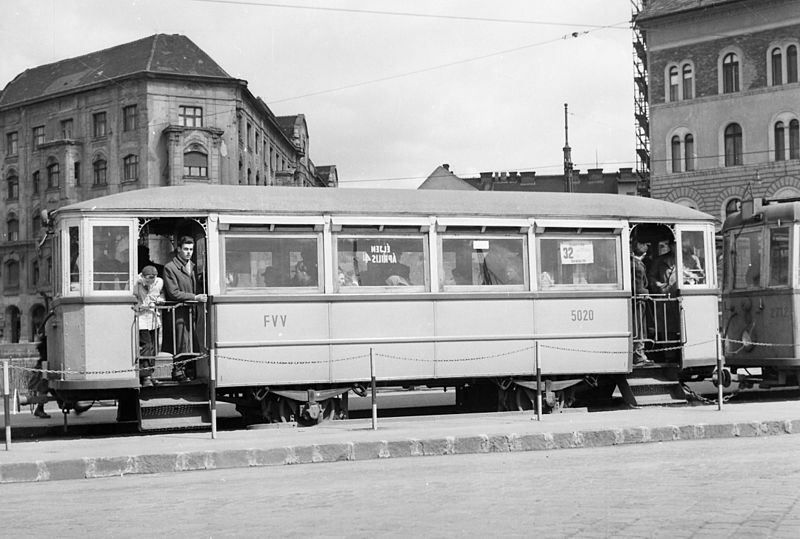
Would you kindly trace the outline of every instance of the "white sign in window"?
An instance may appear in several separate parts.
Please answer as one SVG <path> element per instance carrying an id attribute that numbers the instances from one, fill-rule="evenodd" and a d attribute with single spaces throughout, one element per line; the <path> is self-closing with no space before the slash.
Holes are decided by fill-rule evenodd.
<path id="1" fill-rule="evenodd" d="M 594 264 L 594 247 L 592 242 L 574 241 L 562 241 L 560 244 L 561 265 L 584 264 Z"/>

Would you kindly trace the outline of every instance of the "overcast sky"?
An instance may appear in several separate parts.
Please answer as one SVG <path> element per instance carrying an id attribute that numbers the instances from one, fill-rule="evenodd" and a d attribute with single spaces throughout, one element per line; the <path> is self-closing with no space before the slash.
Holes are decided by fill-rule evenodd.
<path id="1" fill-rule="evenodd" d="M 25 69 L 121 44 L 157 33 L 178 33 L 188 36 L 232 76 L 246 80 L 251 92 L 266 101 L 277 116 L 305 113 L 309 129 L 311 159 L 318 165 L 336 164 L 342 187 L 416 187 L 439 165 L 446 162 L 461 177 L 485 171 L 527 171 L 548 174 L 561 172 L 564 140 L 564 102 L 569 104 L 569 140 L 576 168 L 584 170 L 598 165 L 608 172 L 635 165 L 630 0 L 347 0 L 3 0 L 0 21 L 0 85 L 4 85 Z"/>

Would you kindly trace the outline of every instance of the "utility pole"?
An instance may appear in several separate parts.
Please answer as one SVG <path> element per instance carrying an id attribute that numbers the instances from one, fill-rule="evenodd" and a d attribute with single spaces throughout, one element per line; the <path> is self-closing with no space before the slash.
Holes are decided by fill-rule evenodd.
<path id="1" fill-rule="evenodd" d="M 571 149 L 568 140 L 568 104 L 564 103 L 564 119 L 565 141 L 565 146 L 563 147 L 564 161 L 564 188 L 565 192 L 573 192 L 573 165 L 571 157 Z"/>

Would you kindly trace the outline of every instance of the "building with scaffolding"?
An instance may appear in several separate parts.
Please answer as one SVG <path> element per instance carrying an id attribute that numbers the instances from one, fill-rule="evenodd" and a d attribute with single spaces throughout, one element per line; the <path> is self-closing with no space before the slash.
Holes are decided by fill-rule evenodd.
<path id="1" fill-rule="evenodd" d="M 634 3 L 634 25 L 641 42 L 634 42 L 635 63 L 640 62 L 635 74 L 636 86 L 641 86 L 637 99 L 637 134 L 646 136 L 637 149 L 642 151 L 649 140 L 650 193 L 653 197 L 685 204 L 716 216 L 721 220 L 744 199 L 754 197 L 781 198 L 800 196 L 800 90 L 798 54 L 800 47 L 800 15 L 797 0 L 647 0 Z M 641 75 L 646 74 L 648 84 L 642 84 Z"/>

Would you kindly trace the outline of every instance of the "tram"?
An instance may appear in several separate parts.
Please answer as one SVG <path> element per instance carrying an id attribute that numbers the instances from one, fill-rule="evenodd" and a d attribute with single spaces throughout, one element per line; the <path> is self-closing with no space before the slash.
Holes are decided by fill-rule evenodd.
<path id="1" fill-rule="evenodd" d="M 743 202 L 741 210 L 727 217 L 722 230 L 724 255 L 723 266 L 722 329 L 726 364 L 737 376 L 740 386 L 745 388 L 757 385 L 762 388 L 794 386 L 800 385 L 800 326 L 797 321 L 800 310 L 800 261 L 798 247 L 800 227 L 800 201 L 793 199 L 776 200 L 756 199 Z"/>
<path id="2" fill-rule="evenodd" d="M 208 409 L 220 401 L 232 403 L 249 423 L 289 421 L 312 424 L 324 419 L 347 417 L 347 400 L 361 394 L 374 375 L 378 385 L 456 388 L 457 402 L 467 410 L 530 409 L 539 371 L 546 404 L 552 409 L 570 405 L 581 392 L 607 392 L 633 372 L 632 347 L 641 341 L 649 358 L 647 368 L 668 372 L 676 381 L 708 377 L 715 367 L 718 301 L 712 217 L 689 208 L 647 198 L 598 194 L 435 191 L 192 185 L 151 188 L 115 194 L 62 207 L 48 216 L 55 261 L 55 292 L 45 327 L 50 392 L 66 405 L 92 399 L 117 399 L 120 420 L 138 421 L 143 429 L 209 423 Z M 161 274 L 184 236 L 194 238 L 197 293 L 208 294 L 207 302 L 165 303 L 152 307 L 161 311 L 153 388 L 141 386 L 139 372 L 143 353 L 137 337 L 140 321 L 132 290 L 144 265 L 154 265 Z M 654 246 L 661 241 L 691 246 L 691 253 L 675 249 L 673 265 L 698 260 L 703 278 L 678 279 L 669 293 L 638 299 L 631 287 L 631 237 Z M 170 309 L 191 307 L 191 346 L 181 351 L 170 345 Z M 194 380 L 174 382 L 169 373 L 176 362 L 194 366 Z M 646 301 L 647 324 L 633 307 L 634 301 Z"/>

